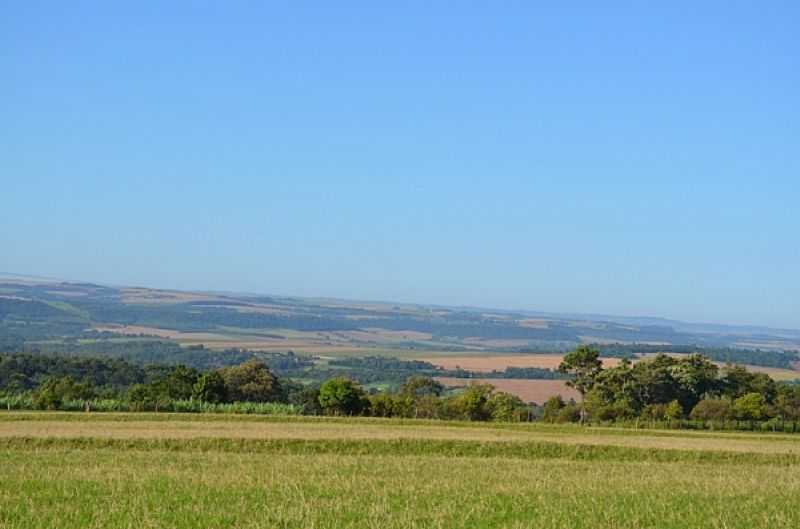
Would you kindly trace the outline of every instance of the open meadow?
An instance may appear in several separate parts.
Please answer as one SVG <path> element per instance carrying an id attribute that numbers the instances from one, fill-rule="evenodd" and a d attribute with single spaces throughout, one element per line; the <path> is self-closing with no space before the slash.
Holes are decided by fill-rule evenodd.
<path id="1" fill-rule="evenodd" d="M 442 421 L 152 414 L 4 413 L 0 414 L 0 528 L 77 527 L 419 528 L 426 527 L 489 528 L 629 528 L 650 527 L 787 528 L 800 526 L 800 435 L 638 430 L 534 424 L 483 424 Z"/>

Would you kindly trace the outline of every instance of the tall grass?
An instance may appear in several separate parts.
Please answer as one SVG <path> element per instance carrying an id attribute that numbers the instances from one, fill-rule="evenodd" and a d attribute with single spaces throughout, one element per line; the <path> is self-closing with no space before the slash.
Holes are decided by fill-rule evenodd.
<path id="1" fill-rule="evenodd" d="M 288 442 L 260 444 L 219 441 L 222 449 L 180 441 L 125 442 L 84 440 L 26 445 L 24 440 L 11 440 L 0 446 L 0 527 L 7 529 L 134 527 L 206 528 L 425 529 L 643 529 L 723 528 L 728 529 L 795 529 L 800 526 L 800 473 L 796 464 L 755 464 L 745 456 L 732 462 L 616 458 L 600 450 L 585 452 L 593 457 L 511 457 L 505 451 L 486 452 L 478 445 L 427 443 L 314 443 Z M 546 453 L 553 448 L 541 444 L 530 451 Z"/>
<path id="2" fill-rule="evenodd" d="M 541 441 L 486 442 L 449 439 L 290 439 L 204 438 L 179 439 L 155 438 L 49 437 L 0 437 L 0 450 L 73 450 L 158 451 L 252 453 L 283 455 L 389 456 L 394 457 L 423 456 L 438 457 L 491 459 L 495 458 L 525 460 L 554 459 L 581 461 L 680 463 L 747 466 L 752 465 L 781 466 L 800 466 L 800 455 L 793 453 L 766 453 L 648 448 L 625 446 L 575 444 Z"/>
<path id="3" fill-rule="evenodd" d="M 75 412 L 85 411 L 100 412 L 145 412 L 200 413 L 245 414 L 268 415 L 302 415 L 303 407 L 289 404 L 269 402 L 258 403 L 254 402 L 215 403 L 209 403 L 196 400 L 177 400 L 158 403 L 136 403 L 114 399 L 96 399 L 87 401 L 81 400 L 64 400 L 59 404 L 58 411 Z M 0 410 L 16 411 L 25 410 L 37 410 L 37 405 L 32 397 L 25 395 L 12 395 L 10 396 L 0 396 Z"/>

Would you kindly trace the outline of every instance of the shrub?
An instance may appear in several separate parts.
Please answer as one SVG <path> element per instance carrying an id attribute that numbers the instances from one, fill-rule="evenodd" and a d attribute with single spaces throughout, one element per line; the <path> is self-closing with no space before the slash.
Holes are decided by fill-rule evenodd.
<path id="1" fill-rule="evenodd" d="M 319 402 L 323 410 L 330 415 L 359 415 L 369 408 L 369 402 L 363 389 L 355 382 L 349 379 L 340 377 L 328 380 L 320 387 L 319 398 Z"/>
<path id="2" fill-rule="evenodd" d="M 560 411 L 567 405 L 559 394 L 550 398 L 544 403 L 543 410 L 542 420 L 546 422 L 557 422 Z"/>
<path id="3" fill-rule="evenodd" d="M 703 399 L 693 409 L 690 414 L 690 418 L 695 420 L 721 422 L 733 419 L 734 415 L 730 401 L 722 399 Z"/>
<path id="4" fill-rule="evenodd" d="M 516 396 L 505 392 L 499 392 L 491 395 L 487 403 L 488 407 L 490 411 L 492 420 L 497 421 L 518 422 L 528 419 L 528 408 L 522 400 Z"/>

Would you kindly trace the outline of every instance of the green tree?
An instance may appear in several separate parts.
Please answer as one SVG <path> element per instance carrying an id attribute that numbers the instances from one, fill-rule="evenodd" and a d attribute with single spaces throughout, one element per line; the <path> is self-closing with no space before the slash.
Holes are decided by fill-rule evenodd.
<path id="1" fill-rule="evenodd" d="M 136 384 L 130 387 L 127 393 L 127 400 L 135 410 L 143 410 L 152 409 L 156 411 L 168 404 L 170 399 L 164 391 L 161 383 L 153 384 Z"/>
<path id="2" fill-rule="evenodd" d="M 236 366 L 221 369 L 220 373 L 225 383 L 228 400 L 234 402 L 264 402 L 279 401 L 281 393 L 278 380 L 264 362 L 253 359 Z"/>
<path id="3" fill-rule="evenodd" d="M 183 365 L 177 365 L 165 377 L 157 382 L 160 386 L 159 391 L 167 398 L 171 400 L 185 400 L 193 397 L 194 387 L 198 379 L 199 374 L 197 370 Z"/>
<path id="4" fill-rule="evenodd" d="M 495 388 L 488 384 L 481 384 L 473 383 L 466 387 L 462 393 L 456 397 L 456 406 L 462 418 L 475 421 L 484 421 L 491 418 L 491 411 L 488 406 L 489 399 Z"/>
<path id="5" fill-rule="evenodd" d="M 225 382 L 221 374 L 217 371 L 210 371 L 199 376 L 193 387 L 192 397 L 203 402 L 216 403 L 227 402 L 227 392 Z"/>
<path id="6" fill-rule="evenodd" d="M 736 399 L 733 404 L 733 411 L 738 419 L 752 422 L 763 419 L 766 415 L 766 398 L 760 393 L 750 392 Z"/>
<path id="7" fill-rule="evenodd" d="M 320 388 L 316 385 L 300 387 L 299 389 L 288 394 L 287 399 L 290 404 L 301 406 L 305 415 L 320 415 L 324 412 L 319 401 Z"/>
<path id="8" fill-rule="evenodd" d="M 400 389 L 401 394 L 410 396 L 415 399 L 427 396 L 441 396 L 444 390 L 444 386 L 442 384 L 430 377 L 424 376 L 412 376 L 407 379 Z"/>
<path id="9" fill-rule="evenodd" d="M 633 365 L 631 372 L 631 380 L 629 384 L 629 389 L 637 405 L 637 409 L 642 409 L 649 404 L 666 404 L 678 398 L 678 385 L 672 373 L 678 360 L 663 354 L 659 354 L 654 358 L 640 361 Z"/>
<path id="10" fill-rule="evenodd" d="M 589 346 L 581 345 L 571 352 L 564 356 L 558 368 L 560 372 L 570 374 L 573 378 L 567 382 L 567 385 L 576 389 L 581 396 L 581 404 L 580 419 L 582 424 L 584 422 L 586 413 L 585 406 L 585 395 L 593 386 L 597 377 L 602 371 L 602 363 L 599 357 L 599 352 L 596 348 Z"/>
<path id="11" fill-rule="evenodd" d="M 795 385 L 781 384 L 777 389 L 777 396 L 775 400 L 775 408 L 776 416 L 782 421 L 790 421 L 795 422 L 800 420 L 800 386 Z"/>
<path id="12" fill-rule="evenodd" d="M 592 419 L 603 421 L 609 421 L 627 419 L 635 416 L 636 412 L 632 405 L 632 401 L 626 395 L 624 391 L 620 391 L 609 398 L 608 399 L 597 383 L 585 396 L 585 408 L 588 416 Z"/>
<path id="13" fill-rule="evenodd" d="M 529 409 L 520 398 L 507 392 L 498 392 L 492 394 L 489 398 L 487 404 L 492 420 L 496 421 L 511 422 L 519 422 L 527 419 Z"/>
<path id="14" fill-rule="evenodd" d="M 347 378 L 339 377 L 328 380 L 321 385 L 319 395 L 319 402 L 324 412 L 330 415 L 358 415 L 364 412 L 369 407 L 369 402 L 363 389 L 355 382 Z"/>
<path id="15" fill-rule="evenodd" d="M 432 378 L 427 376 L 412 376 L 407 379 L 405 383 L 401 386 L 399 393 L 394 400 L 395 409 L 394 413 L 398 416 L 419 418 L 420 417 L 426 417 L 431 418 L 432 409 L 431 404 L 432 400 L 437 401 L 444 391 L 444 386 L 440 383 Z"/>
<path id="16" fill-rule="evenodd" d="M 749 393 L 759 393 L 763 395 L 767 402 L 772 402 L 776 394 L 776 386 L 774 381 L 765 373 L 754 373 L 750 372 L 743 366 L 729 364 L 723 369 L 724 375 L 721 381 L 721 386 L 724 394 L 730 398 L 735 400 Z"/>
<path id="17" fill-rule="evenodd" d="M 389 393 L 383 392 L 369 396 L 370 405 L 369 407 L 372 416 L 379 417 L 394 417 L 396 412 L 395 405 L 395 401 L 396 397 Z"/>
<path id="18" fill-rule="evenodd" d="M 35 405 L 39 408 L 55 410 L 60 408 L 65 400 L 78 400 L 87 401 L 96 398 L 97 394 L 92 385 L 87 382 L 78 383 L 71 376 L 68 376 L 58 378 L 52 377 L 44 381 L 35 392 L 33 397 Z"/>
<path id="19" fill-rule="evenodd" d="M 671 375 L 677 385 L 677 399 L 684 410 L 691 410 L 703 397 L 716 391 L 719 387 L 718 368 L 711 361 L 699 354 L 692 354 L 677 361 L 671 368 Z"/>

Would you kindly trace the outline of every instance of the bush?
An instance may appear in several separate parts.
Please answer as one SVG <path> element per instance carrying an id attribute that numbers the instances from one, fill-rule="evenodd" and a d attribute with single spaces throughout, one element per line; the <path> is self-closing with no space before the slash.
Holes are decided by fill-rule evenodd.
<path id="1" fill-rule="evenodd" d="M 733 410 L 730 401 L 722 399 L 704 399 L 699 402 L 692 410 L 689 417 L 694 420 L 717 422 L 721 423 L 734 418 Z"/>
<path id="2" fill-rule="evenodd" d="M 568 404 L 561 409 L 558 413 L 555 422 L 560 423 L 579 422 L 581 417 L 581 410 L 579 405 L 573 404 Z"/>
<path id="3" fill-rule="evenodd" d="M 325 382 L 320 388 L 318 400 L 325 413 L 331 415 L 359 415 L 369 408 L 369 402 L 363 389 L 355 382 L 346 378 L 335 378 Z"/>
<path id="4" fill-rule="evenodd" d="M 487 403 L 493 421 L 518 422 L 527 420 L 529 409 L 521 399 L 514 395 L 504 392 L 499 392 L 491 395 Z"/>
<path id="5" fill-rule="evenodd" d="M 488 384 L 480 384 L 472 383 L 462 393 L 453 399 L 453 407 L 459 418 L 476 421 L 483 421 L 488 420 L 492 417 L 492 412 L 488 404 L 495 387 Z"/>
<path id="6" fill-rule="evenodd" d="M 567 405 L 559 394 L 550 398 L 544 403 L 543 410 L 542 420 L 546 422 L 557 422 L 560 411 Z"/>

